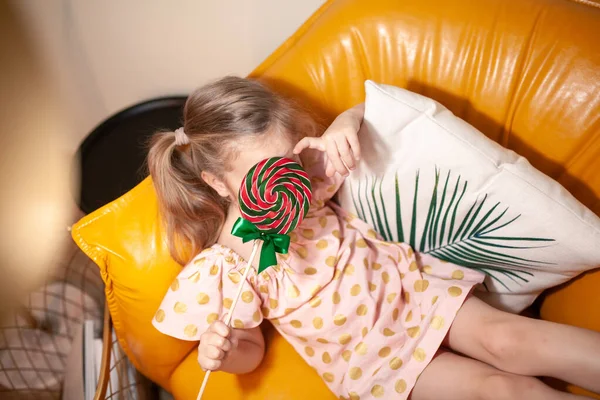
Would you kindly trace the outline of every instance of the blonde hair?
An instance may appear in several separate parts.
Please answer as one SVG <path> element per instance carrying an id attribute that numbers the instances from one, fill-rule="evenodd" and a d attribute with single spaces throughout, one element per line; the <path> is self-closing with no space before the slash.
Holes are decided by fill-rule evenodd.
<path id="1" fill-rule="evenodd" d="M 148 157 L 148 166 L 158 198 L 160 214 L 166 226 L 171 256 L 181 264 L 186 264 L 192 256 L 216 242 L 226 218 L 229 200 L 222 197 L 203 180 L 200 174 L 204 171 L 209 172 L 222 179 L 224 171 L 230 170 L 230 162 L 236 155 L 235 142 L 242 138 L 257 137 L 268 132 L 278 131 L 292 139 L 315 135 L 318 128 L 308 114 L 273 92 L 258 81 L 236 77 L 226 77 L 199 88 L 190 95 L 185 104 L 183 129 L 190 142 L 181 146 L 176 132 L 160 132 L 154 135 L 151 141 Z"/>

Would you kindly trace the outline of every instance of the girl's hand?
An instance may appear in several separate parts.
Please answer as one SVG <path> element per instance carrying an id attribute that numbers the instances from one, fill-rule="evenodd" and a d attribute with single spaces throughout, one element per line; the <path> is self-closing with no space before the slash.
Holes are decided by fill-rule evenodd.
<path id="1" fill-rule="evenodd" d="M 215 371 L 220 369 L 226 356 L 233 346 L 229 338 L 231 331 L 231 329 L 221 321 L 215 321 L 209 326 L 208 330 L 201 335 L 200 339 L 200 343 L 198 347 L 198 361 L 203 370 L 210 370 Z"/>
<path id="2" fill-rule="evenodd" d="M 364 114 L 364 102 L 350 109 L 339 115 L 323 134 L 321 137 L 306 137 L 299 141 L 293 150 L 294 154 L 299 154 L 304 150 L 308 148 L 315 149 L 326 153 L 326 174 L 329 178 L 337 172 L 343 176 L 348 176 L 350 171 L 354 169 L 360 159 L 360 147 L 357 134 L 361 126 Z"/>

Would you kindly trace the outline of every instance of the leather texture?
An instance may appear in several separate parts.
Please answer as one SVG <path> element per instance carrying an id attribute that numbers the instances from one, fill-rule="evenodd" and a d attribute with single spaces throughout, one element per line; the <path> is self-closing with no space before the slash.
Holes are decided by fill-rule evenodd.
<path id="1" fill-rule="evenodd" d="M 537 0 L 332 0 L 327 2 L 290 38 L 250 75 L 267 81 L 276 91 L 293 97 L 328 123 L 341 111 L 364 100 L 364 79 L 400 86 L 433 98 L 495 140 L 528 158 L 532 164 L 560 182 L 596 214 L 600 213 L 600 98 L 600 9 L 595 1 Z M 105 283 L 108 304 L 121 345 L 139 370 L 182 400 L 195 399 L 203 374 L 196 361 L 195 343 L 182 342 L 160 334 L 151 326 L 151 319 L 168 287 L 181 268 L 170 258 L 158 217 L 156 200 L 150 179 L 146 180 L 119 199 L 87 216 L 73 227 L 73 236 L 78 244 L 99 266 Z M 319 377 L 269 325 L 264 325 L 269 344 L 266 359 L 256 372 L 242 377 L 217 372 L 211 378 L 205 399 L 334 399 Z M 600 283 L 600 271 L 593 271 L 548 294 L 542 305 L 542 318 L 600 330 L 600 297 L 596 294 Z"/>

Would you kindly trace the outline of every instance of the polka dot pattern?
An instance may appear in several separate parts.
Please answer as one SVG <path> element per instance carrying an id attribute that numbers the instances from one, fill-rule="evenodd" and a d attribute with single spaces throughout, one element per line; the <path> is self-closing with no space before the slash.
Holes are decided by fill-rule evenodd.
<path id="1" fill-rule="evenodd" d="M 164 320 L 166 315 L 164 310 L 160 309 L 155 313 L 155 321 L 162 323 Z"/>
<path id="2" fill-rule="evenodd" d="M 381 398 L 383 397 L 385 392 L 383 386 L 379 385 L 374 385 L 371 390 L 371 394 L 376 398 Z"/>

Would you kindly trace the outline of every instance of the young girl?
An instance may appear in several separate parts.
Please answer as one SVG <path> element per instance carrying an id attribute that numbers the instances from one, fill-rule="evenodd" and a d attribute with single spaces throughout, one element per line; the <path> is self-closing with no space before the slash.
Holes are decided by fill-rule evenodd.
<path id="1" fill-rule="evenodd" d="M 184 340 L 199 341 L 198 361 L 202 368 L 240 374 L 254 370 L 263 359 L 264 343 L 259 325 L 266 317 L 341 399 L 441 399 L 513 399 L 541 400 L 581 398 L 551 389 L 532 376 L 552 376 L 600 393 L 600 333 L 504 313 L 469 295 L 473 287 L 484 278 L 478 272 L 416 253 L 406 244 L 384 242 L 371 227 L 329 201 L 361 158 L 357 134 L 365 111 L 362 104 L 342 113 L 319 138 L 308 118 L 257 81 L 228 77 L 201 88 L 190 96 L 184 110 L 184 126 L 176 131 L 156 134 L 149 153 L 149 166 L 170 240 L 173 258 L 186 265 L 169 289 L 152 323 L 161 332 Z M 239 185 L 247 171 L 258 161 L 277 155 L 300 160 L 311 178 L 314 196 L 310 211 L 300 226 L 292 233 L 288 255 L 278 255 L 278 264 L 257 275 L 253 268 L 246 283 L 241 281 L 252 246 L 229 234 L 234 221 L 240 216 L 236 202 Z M 230 307 L 238 286 L 244 284 L 244 291 L 234 312 L 233 329 L 220 322 Z M 183 249 L 192 248 L 191 257 Z"/>

